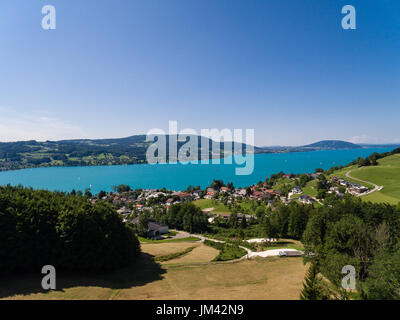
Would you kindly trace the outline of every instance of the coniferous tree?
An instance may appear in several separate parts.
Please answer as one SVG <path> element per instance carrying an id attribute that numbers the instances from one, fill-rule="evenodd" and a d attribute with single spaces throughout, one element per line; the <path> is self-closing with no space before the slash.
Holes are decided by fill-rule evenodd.
<path id="1" fill-rule="evenodd" d="M 316 262 L 312 262 L 307 272 L 304 283 L 303 284 L 303 288 L 300 295 L 300 299 L 303 300 L 325 300 L 328 298 L 324 295 L 322 286 L 321 279 L 318 278 L 318 267 Z"/>

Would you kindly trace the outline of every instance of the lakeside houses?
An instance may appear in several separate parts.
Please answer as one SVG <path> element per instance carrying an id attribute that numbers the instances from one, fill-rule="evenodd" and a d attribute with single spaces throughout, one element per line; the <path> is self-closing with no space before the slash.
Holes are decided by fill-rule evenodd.
<path id="1" fill-rule="evenodd" d="M 188 191 L 177 191 L 165 190 L 161 191 L 157 189 L 144 189 L 132 190 L 120 193 L 111 192 L 102 197 L 100 200 L 110 202 L 117 207 L 117 211 L 123 218 L 125 222 L 131 214 L 136 215 L 146 211 L 152 212 L 154 204 L 162 206 L 166 209 L 171 205 L 186 201 L 195 201 L 201 199 L 214 199 L 217 194 L 225 198 L 226 203 L 232 204 L 237 200 L 246 199 L 255 200 L 261 202 L 265 202 L 267 206 L 272 208 L 278 203 L 273 200 L 275 198 L 282 198 L 280 190 L 269 189 L 263 186 L 255 185 L 250 187 L 251 192 L 248 194 L 247 188 L 230 189 L 224 186 L 217 190 L 210 187 L 203 190 L 200 189 Z M 99 200 L 95 195 L 89 200 L 93 203 Z M 237 218 L 242 219 L 240 213 Z M 221 198 L 217 198 L 216 201 L 221 201 Z M 225 220 L 229 216 L 223 216 Z M 246 220 L 251 219 L 247 215 Z"/>
<path id="2" fill-rule="evenodd" d="M 183 202 L 190 202 L 202 199 L 211 199 L 222 202 L 228 206 L 240 204 L 244 200 L 256 201 L 263 204 L 268 208 L 275 210 L 279 204 L 289 205 L 293 201 L 309 205 L 324 200 L 318 200 L 314 197 L 306 194 L 299 185 L 293 184 L 289 191 L 282 192 L 279 190 L 273 189 L 270 185 L 259 183 L 248 187 L 233 189 L 223 186 L 218 189 L 211 187 L 206 188 L 202 190 L 189 188 L 184 191 L 177 191 L 162 189 L 139 189 L 118 193 L 110 192 L 103 196 L 99 199 L 95 196 L 89 199 L 93 203 L 100 200 L 107 201 L 116 206 L 116 210 L 120 214 L 124 221 L 132 220 L 132 218 L 137 217 L 143 212 L 153 212 L 156 206 L 163 207 L 166 211 L 171 205 Z M 329 179 L 328 193 L 334 194 L 341 198 L 344 198 L 344 192 L 357 196 L 364 194 L 370 190 L 366 187 L 334 176 Z M 208 218 L 210 223 L 214 222 L 215 214 L 209 208 L 201 210 Z M 244 217 L 248 220 L 255 217 L 251 215 L 244 215 L 240 213 L 237 215 L 239 220 Z M 322 174 L 319 172 L 315 174 L 308 174 L 308 176 L 316 180 Z M 220 215 L 224 220 L 229 220 L 230 214 L 222 214 Z M 289 178 L 296 182 L 292 175 L 284 175 L 284 179 Z"/>
<path id="3" fill-rule="evenodd" d="M 346 192 L 356 196 L 361 195 L 370 191 L 370 189 L 369 188 L 364 186 L 357 183 L 351 182 L 344 179 L 333 176 L 334 177 L 331 177 L 330 181 L 334 186 L 335 187 L 341 186 L 346 188 Z M 338 188 L 334 189 L 333 189 L 329 191 L 336 192 L 340 197 L 340 193 Z"/>

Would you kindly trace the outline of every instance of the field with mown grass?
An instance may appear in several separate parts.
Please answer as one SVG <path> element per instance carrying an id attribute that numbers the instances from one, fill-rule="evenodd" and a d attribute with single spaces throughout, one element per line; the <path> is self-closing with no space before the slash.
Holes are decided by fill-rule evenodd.
<path id="1" fill-rule="evenodd" d="M 42 277 L 40 270 L 34 274 L 16 277 L 8 277 L 0 280 L 0 299 L 38 299 L 42 300 L 53 299 L 93 299 L 97 300 L 128 299 L 240 299 L 298 299 L 307 267 L 303 263 L 302 258 L 284 258 L 274 257 L 223 263 L 211 262 L 218 254 L 217 250 L 201 243 L 185 242 L 176 243 L 142 244 L 142 253 L 135 266 L 108 273 L 90 273 L 86 275 L 69 274 L 61 271 L 57 273 L 57 290 L 46 292 L 42 290 L 40 285 Z M 155 261 L 155 258 L 184 251 L 191 247 L 195 247 L 192 251 L 178 258 L 160 263 Z"/>
<path id="2" fill-rule="evenodd" d="M 21 277 L 15 280 L 9 278 L 1 284 L 0 297 L 8 299 L 38 299 L 42 300 L 53 299 L 88 299 L 103 300 L 126 299 L 213 299 L 221 300 L 226 299 L 299 299 L 300 292 L 307 267 L 303 263 L 302 258 L 280 258 L 276 257 L 247 260 L 231 263 L 215 263 L 195 265 L 187 265 L 169 266 L 156 264 L 144 256 L 139 268 L 122 270 L 111 274 L 101 275 L 73 276 L 59 273 L 57 279 L 57 290 L 44 293 L 40 288 L 41 274 Z"/>

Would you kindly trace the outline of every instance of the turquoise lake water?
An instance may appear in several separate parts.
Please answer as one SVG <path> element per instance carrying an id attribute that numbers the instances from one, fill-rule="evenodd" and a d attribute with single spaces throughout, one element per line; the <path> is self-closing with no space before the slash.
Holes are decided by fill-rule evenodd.
<path id="1" fill-rule="evenodd" d="M 160 188 L 164 187 L 171 190 L 185 190 L 189 185 L 205 187 L 210 185 L 214 179 L 221 179 L 225 182 L 233 182 L 236 187 L 242 187 L 254 184 L 260 181 L 264 181 L 266 176 L 282 171 L 286 173 L 313 173 L 316 168 L 328 169 L 334 166 L 346 165 L 359 157 L 365 157 L 375 152 L 380 153 L 390 151 L 394 148 L 367 148 L 363 149 L 329 150 L 320 151 L 272 154 L 255 154 L 254 159 L 254 170 L 251 175 L 243 176 L 235 175 L 236 164 L 224 164 L 222 159 L 220 164 L 172 164 L 105 166 L 81 167 L 58 167 L 27 169 L 3 172 L 0 173 L 0 185 L 16 185 L 20 184 L 38 189 L 59 190 L 59 191 L 84 190 L 91 187 L 92 194 L 101 190 L 111 191 L 113 186 L 121 184 L 127 184 L 134 188 Z"/>

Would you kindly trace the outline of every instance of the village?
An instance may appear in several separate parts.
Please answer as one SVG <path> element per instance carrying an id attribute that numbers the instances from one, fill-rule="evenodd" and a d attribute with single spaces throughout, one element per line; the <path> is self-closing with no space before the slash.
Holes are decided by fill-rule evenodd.
<path id="1" fill-rule="evenodd" d="M 221 181 L 215 180 L 213 185 L 204 189 L 191 187 L 184 191 L 177 191 L 162 189 L 137 189 L 133 190 L 127 185 L 121 192 L 102 192 L 90 198 L 90 202 L 105 201 L 110 203 L 116 207 L 124 222 L 136 225 L 139 221 L 139 216 L 144 212 L 152 212 L 155 206 L 163 208 L 166 212 L 170 206 L 184 202 L 191 202 L 195 204 L 202 200 L 209 200 L 213 203 L 222 203 L 230 207 L 246 201 L 262 204 L 274 211 L 278 205 L 289 205 L 293 200 L 305 205 L 323 204 L 324 198 L 305 194 L 302 188 L 296 184 L 299 176 L 306 176 L 309 181 L 317 181 L 326 179 L 320 171 L 316 173 L 303 175 L 281 174 L 280 179 L 291 183 L 286 183 L 283 187 L 284 191 L 269 187 L 266 183 L 260 183 L 244 188 L 235 188 L 231 183 L 226 185 Z M 358 184 L 332 175 L 326 184 L 326 195 L 331 195 L 343 198 L 346 193 L 354 196 L 358 196 L 369 193 L 370 189 Z M 162 234 L 168 233 L 168 226 L 149 218 L 148 231 L 150 238 L 160 238 Z M 211 204 L 209 208 L 202 208 L 202 212 L 208 217 L 208 223 L 213 224 L 218 216 L 228 222 L 232 213 L 215 213 L 214 208 Z M 256 214 L 250 210 L 244 210 L 248 212 L 236 212 L 237 219 L 249 221 L 257 218 Z M 295 185 L 288 189 L 289 184 Z"/>

